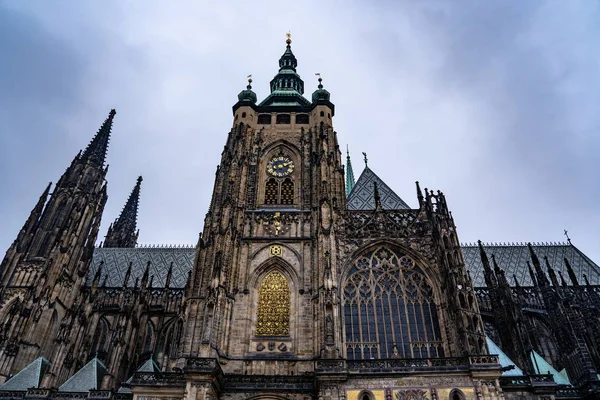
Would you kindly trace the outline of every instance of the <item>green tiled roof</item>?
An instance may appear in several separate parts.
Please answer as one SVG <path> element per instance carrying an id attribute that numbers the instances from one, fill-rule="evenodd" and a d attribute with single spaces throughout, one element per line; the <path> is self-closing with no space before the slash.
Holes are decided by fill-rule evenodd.
<path id="1" fill-rule="evenodd" d="M 45 373 L 49 365 L 49 361 L 43 357 L 39 357 L 20 371 L 6 382 L 0 386 L 0 390 L 11 391 L 25 391 L 30 388 L 38 388 Z"/>

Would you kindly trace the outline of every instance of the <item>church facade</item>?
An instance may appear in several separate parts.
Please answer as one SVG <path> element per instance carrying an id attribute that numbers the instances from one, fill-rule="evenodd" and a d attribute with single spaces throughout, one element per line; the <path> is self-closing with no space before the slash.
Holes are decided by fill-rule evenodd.
<path id="1" fill-rule="evenodd" d="M 195 247 L 138 247 L 137 213 L 142 181 L 140 176 L 119 217 L 111 225 L 101 246 L 95 246 L 107 193 L 105 158 L 116 111 L 112 110 L 87 148 L 76 156 L 54 187 L 47 186 L 2 262 L 0 274 L 0 398 L 78 398 L 160 400 L 190 399 L 423 400 L 599 398 L 600 339 L 600 268 L 572 244 L 460 244 L 457 229 L 444 193 L 416 187 L 416 207 L 412 208 L 366 165 L 356 183 L 349 156 L 344 160 L 333 123 L 335 108 L 321 81 L 310 99 L 306 98 L 289 37 L 268 97 L 259 103 L 250 82 L 233 107 L 233 125 L 226 138 L 204 227 Z"/>

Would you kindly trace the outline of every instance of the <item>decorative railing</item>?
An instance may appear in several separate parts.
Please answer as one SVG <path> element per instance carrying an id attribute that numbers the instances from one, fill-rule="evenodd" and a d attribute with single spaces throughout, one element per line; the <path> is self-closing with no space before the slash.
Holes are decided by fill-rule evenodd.
<path id="1" fill-rule="evenodd" d="M 110 390 L 90 390 L 89 392 L 88 399 L 110 399 L 112 398 L 114 393 Z"/>
<path id="2" fill-rule="evenodd" d="M 26 393 L 26 397 L 29 398 L 47 398 L 51 397 L 54 391 L 53 389 L 43 388 L 29 388 Z"/>
<path id="3" fill-rule="evenodd" d="M 582 397 L 580 392 L 578 389 L 572 388 L 563 388 L 565 389 L 560 389 L 556 391 L 555 398 L 570 398 L 577 399 L 581 397 Z"/>
<path id="4" fill-rule="evenodd" d="M 220 366 L 216 358 L 203 358 L 191 357 L 186 359 L 186 364 L 184 368 L 184 372 L 207 373 L 222 373 Z"/>
<path id="5" fill-rule="evenodd" d="M 551 374 L 544 374 L 542 375 L 537 375 L 515 376 L 504 376 L 500 377 L 500 382 L 502 386 L 537 386 L 556 385 L 556 384 Z"/>
<path id="6" fill-rule="evenodd" d="M 137 301 L 144 301 L 144 299 L 140 299 L 141 292 L 141 288 L 112 288 L 99 288 L 94 303 L 94 308 L 97 310 L 116 309 L 121 310 L 132 305 Z M 161 312 L 174 313 L 179 312 L 182 302 L 184 294 L 184 289 L 180 288 L 149 288 L 145 295 L 145 300 L 152 309 L 160 309 Z"/>
<path id="7" fill-rule="evenodd" d="M 415 229 L 423 229 L 423 226 L 416 226 L 418 221 L 419 210 L 378 210 L 377 212 L 371 211 L 354 210 L 348 211 L 345 215 L 345 233 L 350 237 L 357 238 L 376 237 L 385 236 L 398 237 L 404 235 L 409 235 Z"/>
<path id="8" fill-rule="evenodd" d="M 324 374 L 331 373 L 348 373 L 352 374 L 375 373 L 390 373 L 405 372 L 426 371 L 430 372 L 435 371 L 466 371 L 472 369 L 481 369 L 500 368 L 497 355 L 480 355 L 476 356 L 447 358 L 392 359 L 370 360 L 341 360 L 337 359 L 325 360 L 316 360 L 315 365 L 315 369 L 316 373 Z"/>
<path id="9" fill-rule="evenodd" d="M 52 397 L 52 399 L 87 399 L 88 397 L 88 392 L 55 392 Z"/>
<path id="10" fill-rule="evenodd" d="M 24 396 L 28 393 L 24 391 L 0 391 L 0 398 L 15 398 L 26 397 Z"/>
<path id="11" fill-rule="evenodd" d="M 134 386 L 168 386 L 185 387 L 186 382 L 183 374 L 178 372 L 135 372 L 132 378 L 131 385 Z"/>
<path id="12" fill-rule="evenodd" d="M 314 389 L 314 377 L 311 375 L 284 376 L 286 375 L 227 375 L 224 380 L 224 385 L 225 389 L 251 391 L 270 389 L 268 390 L 287 390 L 312 392 Z"/>

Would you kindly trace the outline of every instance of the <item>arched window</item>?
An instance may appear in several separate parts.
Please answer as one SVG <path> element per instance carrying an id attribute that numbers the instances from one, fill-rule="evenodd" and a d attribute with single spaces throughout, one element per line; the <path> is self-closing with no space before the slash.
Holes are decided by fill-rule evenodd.
<path id="1" fill-rule="evenodd" d="M 109 354 L 108 350 L 110 346 L 107 346 L 109 330 L 109 324 L 105 318 L 101 317 L 98 322 L 94 336 L 90 354 L 90 356 L 97 356 L 102 360 L 108 360 Z"/>
<path id="2" fill-rule="evenodd" d="M 280 204 L 285 205 L 293 205 L 294 201 L 294 184 L 292 180 L 288 178 L 282 182 L 281 187 L 281 199 Z"/>
<path id="3" fill-rule="evenodd" d="M 291 118 L 290 114 L 278 114 L 276 117 L 276 123 L 279 124 L 290 124 L 291 122 Z"/>
<path id="4" fill-rule="evenodd" d="M 154 351 L 153 350 L 155 332 L 154 327 L 151 321 L 147 321 L 146 333 L 146 337 L 144 343 L 144 347 L 143 352 L 145 353 Z"/>
<path id="5" fill-rule="evenodd" d="M 324 111 L 321 111 L 320 114 L 321 117 L 324 117 Z"/>
<path id="6" fill-rule="evenodd" d="M 453 389 L 450 394 L 449 399 L 450 400 L 465 400 L 465 396 L 463 392 L 461 390 L 457 389 Z"/>
<path id="7" fill-rule="evenodd" d="M 289 336 L 290 304 L 290 288 L 287 280 L 281 272 L 277 271 L 273 271 L 268 274 L 262 282 L 259 290 L 258 305 L 258 311 L 256 329 L 256 336 Z"/>
<path id="8" fill-rule="evenodd" d="M 273 178 L 272 178 L 267 181 L 265 189 L 265 204 L 269 205 L 273 205 L 278 204 L 278 185 L 277 181 Z"/>
<path id="9" fill-rule="evenodd" d="M 308 124 L 309 122 L 309 118 L 308 114 L 297 114 L 296 117 L 296 124 Z"/>
<path id="10" fill-rule="evenodd" d="M 271 122 L 272 118 L 270 114 L 260 114 L 258 117 L 258 124 L 271 124 Z"/>
<path id="11" fill-rule="evenodd" d="M 242 118 L 246 118 L 246 112 L 243 112 L 242 114 Z"/>
<path id="12" fill-rule="evenodd" d="M 385 246 L 380 246 L 360 256 L 352 265 L 345 283 L 343 298 L 347 359 L 425 358 L 444 357 L 438 317 L 431 286 L 420 267 L 409 257 L 398 253 Z"/>

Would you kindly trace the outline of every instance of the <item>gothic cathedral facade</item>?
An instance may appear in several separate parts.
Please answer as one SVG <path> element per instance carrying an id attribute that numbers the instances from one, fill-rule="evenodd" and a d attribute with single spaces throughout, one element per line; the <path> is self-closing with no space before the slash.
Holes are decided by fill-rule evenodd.
<path id="1" fill-rule="evenodd" d="M 600 268 L 583 255 L 567 267 L 572 284 L 550 284 L 536 256 L 537 247 L 525 247 L 536 270 L 517 265 L 505 267 L 525 270 L 531 286 L 508 281 L 495 256 L 491 267 L 485 246 L 462 246 L 444 194 L 416 187 L 416 208 L 411 208 L 367 167 L 355 184 L 349 158 L 345 164 L 333 123 L 335 108 L 321 82 L 309 101 L 306 97 L 289 37 L 276 75 L 270 83 L 270 95 L 259 103 L 250 82 L 233 107 L 233 125 L 225 142 L 202 232 L 195 248 L 137 248 L 136 218 L 142 178 L 138 180 L 119 218 L 111 225 L 101 247 L 95 247 L 106 196 L 106 152 L 115 112 L 111 113 L 85 151 L 79 153 L 51 192 L 48 185 L 1 264 L 0 319 L 0 398 L 110 398 L 144 400 L 205 399 L 434 400 L 521 399 L 595 398 L 599 348 L 593 334 L 600 321 L 596 307 L 586 307 L 599 299 L 594 284 L 574 284 L 583 277 L 600 278 Z M 539 341 L 525 311 L 532 304 L 566 325 L 561 328 L 546 320 L 548 339 Z M 565 297 L 585 305 L 581 311 L 564 310 Z M 594 328 L 574 337 L 585 316 Z M 573 338 L 562 351 L 558 332 Z M 557 382 L 561 367 L 572 381 Z M 579 253 L 564 247 L 565 260 Z M 538 365 L 547 361 L 550 369 Z"/>

